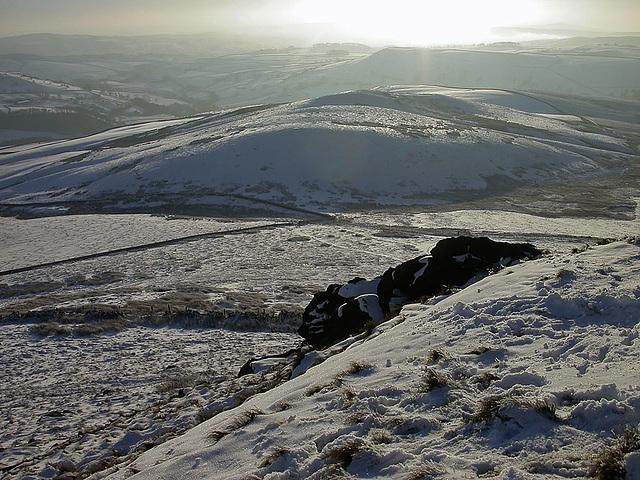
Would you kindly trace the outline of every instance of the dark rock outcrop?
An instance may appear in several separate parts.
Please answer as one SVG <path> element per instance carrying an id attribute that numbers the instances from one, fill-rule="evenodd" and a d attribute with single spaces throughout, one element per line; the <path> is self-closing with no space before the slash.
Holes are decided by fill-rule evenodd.
<path id="1" fill-rule="evenodd" d="M 417 257 L 387 270 L 384 274 L 369 281 L 361 278 L 355 278 L 344 285 L 332 284 L 323 292 L 316 293 L 304 312 L 302 325 L 298 331 L 312 347 L 319 349 L 324 348 L 352 335 L 363 331 L 371 325 L 379 324 L 399 309 L 402 305 L 440 294 L 453 287 L 462 287 L 477 276 L 512 264 L 520 260 L 534 258 L 541 255 L 541 251 L 531 244 L 497 242 L 485 237 L 457 237 L 442 240 L 431 250 L 430 254 Z"/>

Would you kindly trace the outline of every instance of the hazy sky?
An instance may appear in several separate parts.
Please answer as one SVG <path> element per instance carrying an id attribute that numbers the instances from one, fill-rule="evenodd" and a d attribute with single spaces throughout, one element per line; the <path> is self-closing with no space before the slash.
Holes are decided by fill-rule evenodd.
<path id="1" fill-rule="evenodd" d="M 609 31 L 640 31 L 640 0 L 338 0 L 31 0 L 0 0 L 0 36 L 47 32 L 107 35 L 173 33 L 196 33 L 229 29 L 238 33 L 247 32 L 305 30 L 309 36 L 326 37 L 334 34 L 337 40 L 360 40 L 375 43 L 421 44 L 488 41 L 493 27 L 503 26 L 563 23 Z"/>

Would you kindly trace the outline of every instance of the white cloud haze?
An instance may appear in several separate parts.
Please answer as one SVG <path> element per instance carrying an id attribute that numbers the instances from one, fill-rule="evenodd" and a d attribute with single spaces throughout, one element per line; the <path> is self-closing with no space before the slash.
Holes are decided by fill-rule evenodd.
<path id="1" fill-rule="evenodd" d="M 306 31 L 309 37 L 329 37 L 335 34 L 337 40 L 361 40 L 375 42 L 418 43 L 484 41 L 494 26 L 535 25 L 560 23 L 607 31 L 640 31 L 640 3 L 636 0 L 480 0 L 399 0 L 381 3 L 359 0 L 186 0 L 179 2 L 165 0 L 0 0 L 0 36 L 43 32 L 105 35 L 218 32 L 230 30 L 239 33 L 289 33 L 293 31 Z"/>

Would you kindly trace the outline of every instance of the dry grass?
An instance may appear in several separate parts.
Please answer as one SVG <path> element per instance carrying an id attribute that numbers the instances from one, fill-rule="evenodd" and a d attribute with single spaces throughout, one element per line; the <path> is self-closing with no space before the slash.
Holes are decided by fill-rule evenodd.
<path id="1" fill-rule="evenodd" d="M 411 472 L 407 475 L 400 478 L 403 480 L 429 480 L 445 474 L 446 470 L 441 466 L 433 462 L 429 462 L 423 465 L 422 465 Z"/>
<path id="2" fill-rule="evenodd" d="M 362 373 L 366 373 L 367 374 L 375 372 L 375 367 L 371 364 L 359 362 L 353 362 L 338 376 L 355 375 Z"/>
<path id="3" fill-rule="evenodd" d="M 418 393 L 427 393 L 439 388 L 453 386 L 453 382 L 447 377 L 445 375 L 430 368 L 425 372 L 425 375 L 420 379 L 420 383 L 418 389 Z"/>
<path id="4" fill-rule="evenodd" d="M 256 417 L 266 414 L 263 411 L 255 409 L 251 409 L 243 412 L 234 417 L 226 426 L 224 430 L 218 430 L 211 432 L 207 437 L 215 443 L 227 435 L 248 425 L 254 421 Z"/>
<path id="5" fill-rule="evenodd" d="M 473 378 L 475 382 L 481 390 L 486 390 L 490 385 L 494 381 L 498 380 L 500 377 L 490 372 L 485 372 Z"/>
<path id="6" fill-rule="evenodd" d="M 345 469 L 350 465 L 357 453 L 370 449 L 364 441 L 359 441 L 354 438 L 347 441 L 339 445 L 333 447 L 323 452 L 324 459 L 329 463 Z"/>
<path id="7" fill-rule="evenodd" d="M 380 425 L 382 422 L 382 416 L 378 413 L 368 409 L 364 410 L 358 410 L 350 414 L 346 419 L 346 424 L 362 424 L 366 422 L 375 425 Z"/>
<path id="8" fill-rule="evenodd" d="M 33 326 L 28 330 L 32 333 L 40 336 L 59 335 L 64 335 L 87 336 L 96 335 L 108 332 L 120 332 L 127 328 L 130 324 L 124 318 L 120 317 L 119 317 L 79 323 L 69 323 L 57 321 L 46 321 Z"/>
<path id="9" fill-rule="evenodd" d="M 390 444 L 394 442 L 395 438 L 393 434 L 386 429 L 382 428 L 374 428 L 369 431 L 368 437 L 373 443 L 378 444 Z"/>
<path id="10" fill-rule="evenodd" d="M 196 385 L 205 383 L 205 379 L 196 376 L 192 374 L 183 374 L 179 375 L 174 375 L 166 379 L 155 388 L 158 393 L 164 393 L 175 392 L 181 389 L 192 387 Z"/>
<path id="11" fill-rule="evenodd" d="M 342 405 L 342 409 L 347 409 L 354 405 L 356 401 L 357 395 L 355 391 L 349 386 L 345 385 L 342 390 L 341 395 Z"/>
<path id="12" fill-rule="evenodd" d="M 256 417 L 266 414 L 263 411 L 255 409 L 251 409 L 241 413 L 233 419 L 227 426 L 227 430 L 232 431 L 238 430 L 248 425 L 254 421 Z"/>
<path id="13" fill-rule="evenodd" d="M 472 416 L 467 419 L 467 423 L 489 423 L 496 418 L 506 421 L 510 419 L 501 413 L 508 407 L 516 406 L 526 410 L 537 412 L 545 416 L 554 421 L 561 421 L 557 414 L 555 405 L 540 399 L 535 399 L 518 397 L 506 395 L 500 396 L 493 396 L 485 398 L 481 401 L 478 409 Z"/>
<path id="14" fill-rule="evenodd" d="M 270 466 L 291 450 L 285 447 L 273 447 L 268 450 L 266 454 L 262 458 L 262 460 L 259 466 L 261 468 L 266 468 Z"/>
<path id="15" fill-rule="evenodd" d="M 308 388 L 304 391 L 305 396 L 309 397 L 321 392 L 327 392 L 335 389 L 339 387 L 343 384 L 343 380 L 341 378 L 337 378 L 325 384 L 314 385 Z"/>
<path id="16" fill-rule="evenodd" d="M 613 445 L 599 453 L 593 460 L 593 465 L 589 472 L 589 477 L 599 480 L 624 480 L 626 476 L 625 462 L 624 457 L 629 453 L 640 450 L 640 432 L 637 428 L 628 427 L 624 430 L 623 434 L 616 438 Z"/>
<path id="17" fill-rule="evenodd" d="M 446 355 L 440 350 L 436 349 L 432 349 L 426 359 L 427 363 L 436 363 L 443 359 L 446 359 Z"/>

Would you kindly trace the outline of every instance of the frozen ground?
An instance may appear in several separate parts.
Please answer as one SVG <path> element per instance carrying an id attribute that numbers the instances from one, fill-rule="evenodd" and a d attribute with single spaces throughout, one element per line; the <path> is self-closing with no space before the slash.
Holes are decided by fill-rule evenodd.
<path id="1" fill-rule="evenodd" d="M 229 330 L 133 327 L 96 336 L 58 336 L 44 337 L 30 333 L 30 323 L 2 324 L 2 411 L 0 440 L 3 476 L 21 478 L 30 474 L 46 478 L 58 476 L 73 464 L 73 470 L 88 473 L 101 470 L 113 460 L 147 448 L 174 436 L 220 410 L 235 405 L 228 397 L 242 389 L 232 382 L 243 360 L 239 355 L 273 354 L 295 345 L 300 341 L 287 333 L 236 333 Z"/>

